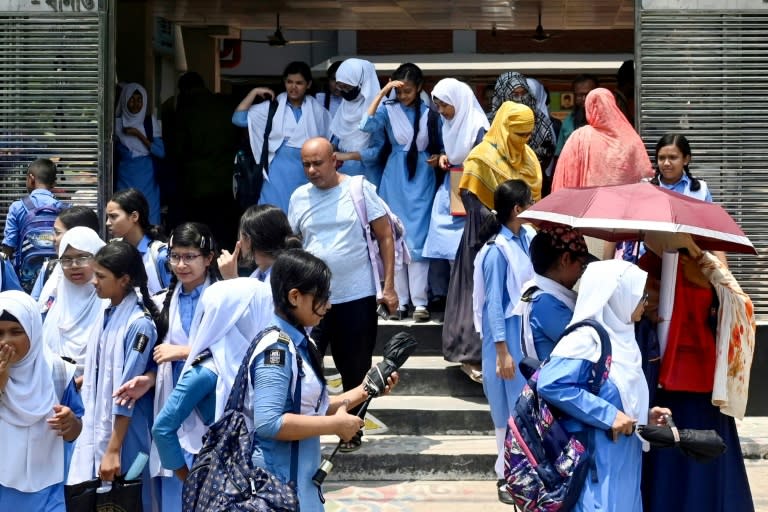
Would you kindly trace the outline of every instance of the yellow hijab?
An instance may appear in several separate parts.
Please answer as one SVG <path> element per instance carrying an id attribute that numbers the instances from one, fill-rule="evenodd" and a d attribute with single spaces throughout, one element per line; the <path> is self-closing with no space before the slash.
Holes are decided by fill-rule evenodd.
<path id="1" fill-rule="evenodd" d="M 497 112 L 491 125 L 482 142 L 473 149 L 464 162 L 464 168 L 459 187 L 475 194 L 484 205 L 490 209 L 494 208 L 493 195 L 499 184 L 511 179 L 521 179 L 530 187 L 534 200 L 540 199 L 542 183 L 542 174 L 539 162 L 533 150 L 526 144 L 527 138 L 520 137 L 517 133 L 528 133 L 533 131 L 535 116 L 530 107 L 510 101 L 503 103 Z"/>

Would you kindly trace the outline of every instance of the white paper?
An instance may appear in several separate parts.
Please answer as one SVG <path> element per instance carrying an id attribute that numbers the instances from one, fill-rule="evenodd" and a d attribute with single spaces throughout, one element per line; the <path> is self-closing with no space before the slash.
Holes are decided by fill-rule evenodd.
<path id="1" fill-rule="evenodd" d="M 663 320 L 658 323 L 657 328 L 657 334 L 659 339 L 661 356 L 663 359 L 667 343 L 674 301 L 677 270 L 679 256 L 677 252 L 665 252 L 662 257 L 662 264 L 658 311 L 658 316 Z"/>

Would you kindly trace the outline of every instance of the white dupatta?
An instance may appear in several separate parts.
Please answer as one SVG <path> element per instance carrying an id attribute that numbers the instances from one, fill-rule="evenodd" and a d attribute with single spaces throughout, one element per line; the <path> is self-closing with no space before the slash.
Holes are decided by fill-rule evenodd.
<path id="1" fill-rule="evenodd" d="M 403 151 L 408 151 L 414 136 L 414 128 L 413 124 L 409 119 L 401 103 L 397 102 L 386 103 L 384 107 L 391 123 L 393 134 L 397 143 L 403 147 Z M 419 132 L 416 139 L 416 146 L 418 151 L 422 152 L 426 150 L 429 141 L 428 132 L 428 115 L 429 111 L 428 108 L 421 113 L 419 125 Z M 420 101 L 417 108 L 421 108 Z"/>
<path id="2" fill-rule="evenodd" d="M 120 387 L 125 357 L 124 350 L 124 340 L 127 329 L 136 320 L 144 316 L 144 311 L 135 292 L 131 291 L 114 310 L 105 329 L 101 320 L 88 344 L 83 386 L 81 392 L 85 410 L 82 432 L 75 446 L 67 483 L 72 484 L 78 483 L 94 478 L 98 473 L 99 467 L 113 430 L 114 419 L 113 410 L 114 400 L 112 394 Z"/>

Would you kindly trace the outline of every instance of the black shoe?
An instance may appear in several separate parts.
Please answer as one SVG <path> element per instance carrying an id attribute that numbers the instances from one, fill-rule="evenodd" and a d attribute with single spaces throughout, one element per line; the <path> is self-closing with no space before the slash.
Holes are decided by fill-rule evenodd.
<path id="1" fill-rule="evenodd" d="M 505 504 L 510 505 L 516 505 L 514 500 L 507 490 L 506 483 L 502 478 L 497 481 L 497 492 L 499 501 Z"/>
<path id="2" fill-rule="evenodd" d="M 429 303 L 428 309 L 432 312 L 444 312 L 445 310 L 446 298 L 443 296 L 435 296 Z"/>

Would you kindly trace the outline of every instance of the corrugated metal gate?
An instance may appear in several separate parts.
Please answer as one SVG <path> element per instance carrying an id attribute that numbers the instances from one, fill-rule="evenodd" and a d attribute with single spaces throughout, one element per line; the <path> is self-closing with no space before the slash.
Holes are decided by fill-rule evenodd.
<path id="1" fill-rule="evenodd" d="M 39 157 L 50 158 L 57 162 L 59 171 L 56 193 L 59 198 L 100 209 L 100 191 L 111 187 L 107 163 L 112 156 L 107 143 L 110 127 L 104 126 L 103 119 L 111 119 L 111 105 L 105 104 L 106 81 L 110 50 L 106 2 L 97 3 L 93 0 L 1 0 L 0 5 L 0 220 L 3 226 L 9 204 L 26 193 L 25 184 L 26 168 L 30 162 Z"/>
<path id="2" fill-rule="evenodd" d="M 759 320 L 768 321 L 768 168 L 768 10 L 740 11 L 733 10 L 707 11 L 640 8 L 637 14 L 636 82 L 639 94 L 639 120 L 641 135 L 652 152 L 657 140 L 666 132 L 681 132 L 690 140 L 693 154 L 690 171 L 708 182 L 715 200 L 725 207 L 747 234 L 759 252 L 758 256 L 729 255 L 729 263 L 738 280 L 754 301 Z M 680 2 L 645 0 L 642 4 L 675 4 Z"/>

